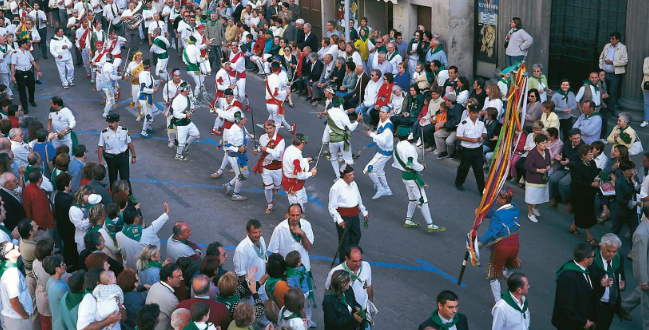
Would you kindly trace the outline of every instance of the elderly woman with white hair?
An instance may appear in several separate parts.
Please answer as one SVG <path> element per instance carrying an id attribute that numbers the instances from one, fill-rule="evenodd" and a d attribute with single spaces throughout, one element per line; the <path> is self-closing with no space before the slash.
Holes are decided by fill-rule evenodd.
<path id="1" fill-rule="evenodd" d="M 31 151 L 31 149 L 28 144 L 24 140 L 24 132 L 19 128 L 12 128 L 9 132 L 8 136 L 11 142 L 11 150 L 14 155 L 14 161 L 19 168 L 24 166 L 26 168 L 29 164 L 27 159 Z"/>
<path id="2" fill-rule="evenodd" d="M 542 73 L 543 65 L 541 64 L 533 64 L 532 76 L 528 80 L 528 90 L 537 89 L 540 96 L 540 102 L 543 102 L 547 100 L 550 93 L 552 93 L 552 90 L 548 88 L 547 77 Z"/>
<path id="3" fill-rule="evenodd" d="M 633 128 L 629 126 L 631 120 L 631 116 L 628 112 L 624 112 L 620 113 L 617 122 L 617 126 L 615 126 L 607 138 L 607 142 L 613 145 L 613 147 L 619 145 L 623 145 L 627 147 L 632 155 L 636 153 L 631 153 L 632 147 L 634 142 L 636 141 L 637 135 Z"/>

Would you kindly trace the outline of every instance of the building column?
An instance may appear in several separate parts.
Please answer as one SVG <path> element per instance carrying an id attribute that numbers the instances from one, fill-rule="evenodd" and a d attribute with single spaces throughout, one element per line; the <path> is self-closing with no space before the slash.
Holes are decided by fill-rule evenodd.
<path id="1" fill-rule="evenodd" d="M 645 57 L 649 56 L 649 35 L 646 30 L 646 25 L 648 21 L 646 13 L 649 12 L 649 1 L 643 0 L 629 0 L 627 6 L 625 34 L 624 36 L 628 53 L 628 62 L 623 79 L 621 97 L 618 101 L 618 106 L 624 111 L 631 112 L 633 122 L 642 122 L 644 114 L 644 109 L 642 95 L 641 84 L 643 77 L 643 62 Z"/>

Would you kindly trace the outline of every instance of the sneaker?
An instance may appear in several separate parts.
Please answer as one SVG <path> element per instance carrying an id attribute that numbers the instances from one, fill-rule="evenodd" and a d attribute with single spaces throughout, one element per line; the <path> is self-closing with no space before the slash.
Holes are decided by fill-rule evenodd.
<path id="1" fill-rule="evenodd" d="M 538 209 L 536 208 L 532 208 L 533 212 L 533 213 L 536 217 L 540 217 L 541 215 Z"/>
<path id="2" fill-rule="evenodd" d="M 413 138 L 413 133 L 411 133 L 413 132 L 409 133 L 408 138 L 408 140 L 412 140 Z"/>
<path id="3" fill-rule="evenodd" d="M 75 85 L 73 81 L 70 81 L 69 84 L 69 86 L 74 86 Z"/>
<path id="4" fill-rule="evenodd" d="M 374 200 L 379 198 L 384 195 L 384 191 L 383 189 L 379 189 L 376 193 L 372 198 Z"/>
<path id="5" fill-rule="evenodd" d="M 296 123 L 294 123 L 291 125 L 290 132 L 291 134 L 295 134 L 296 130 Z"/>
<path id="6" fill-rule="evenodd" d="M 643 121 L 641 125 L 639 126 L 643 128 L 648 126 L 649 124 L 649 122 L 647 121 Z"/>
<path id="7" fill-rule="evenodd" d="M 454 187 L 457 189 L 457 190 L 462 192 L 466 190 L 465 189 L 462 185 Z"/>
<path id="8" fill-rule="evenodd" d="M 406 220 L 406 222 L 404 224 L 404 228 L 417 228 L 421 226 L 419 223 Z"/>
<path id="9" fill-rule="evenodd" d="M 421 138 L 419 138 L 417 142 L 416 147 L 420 147 L 422 144 L 423 143 Z"/>
<path id="10" fill-rule="evenodd" d="M 188 158 L 182 155 L 176 154 L 175 159 L 175 160 L 180 161 L 187 161 L 188 159 Z"/>
<path id="11" fill-rule="evenodd" d="M 128 107 L 131 108 L 133 108 L 135 105 L 135 103 L 133 102 L 131 102 Z"/>
<path id="12" fill-rule="evenodd" d="M 142 132 L 140 135 L 141 138 L 146 138 L 144 139 L 148 138 L 151 138 L 151 136 L 145 132 Z"/>
<path id="13" fill-rule="evenodd" d="M 225 190 L 226 195 L 230 195 L 231 194 L 230 187 L 231 187 L 229 183 L 225 183 L 227 184 L 223 184 L 224 192 Z"/>
<path id="14" fill-rule="evenodd" d="M 70 87 L 67 85 L 63 85 L 61 86 L 65 89 L 68 89 Z"/>
<path id="15" fill-rule="evenodd" d="M 446 152 L 441 152 L 437 155 L 437 159 L 440 160 L 441 160 L 447 157 L 448 155 L 448 153 Z"/>
<path id="16" fill-rule="evenodd" d="M 385 190 L 383 196 L 391 196 L 393 195 L 392 191 L 388 188 L 389 189 Z"/>
<path id="17" fill-rule="evenodd" d="M 538 222 L 538 220 L 534 214 L 530 215 L 528 215 L 528 219 L 533 222 L 536 223 Z"/>
<path id="18" fill-rule="evenodd" d="M 141 121 L 142 117 L 142 114 L 140 113 L 138 113 L 136 120 L 137 121 Z"/>
<path id="19" fill-rule="evenodd" d="M 431 233 L 436 232 L 441 232 L 445 231 L 445 227 L 439 226 L 436 225 L 431 223 L 427 227 L 427 232 Z"/>
<path id="20" fill-rule="evenodd" d="M 268 204 L 266 211 L 265 209 L 265 214 L 271 214 L 274 209 L 274 205 L 271 203 L 272 204 Z"/>
<path id="21" fill-rule="evenodd" d="M 168 146 L 171 150 L 172 149 L 175 147 L 175 143 L 173 142 L 168 142 Z"/>
<path id="22" fill-rule="evenodd" d="M 39 79 L 38 81 L 37 79 L 35 83 L 39 85 L 43 85 L 43 82 Z"/>
<path id="23" fill-rule="evenodd" d="M 317 326 L 316 322 L 315 321 L 311 321 L 310 319 L 309 324 L 309 328 L 316 328 Z"/>
<path id="24" fill-rule="evenodd" d="M 232 201 L 243 201 L 247 200 L 247 197 L 237 194 L 233 194 L 231 198 Z"/>

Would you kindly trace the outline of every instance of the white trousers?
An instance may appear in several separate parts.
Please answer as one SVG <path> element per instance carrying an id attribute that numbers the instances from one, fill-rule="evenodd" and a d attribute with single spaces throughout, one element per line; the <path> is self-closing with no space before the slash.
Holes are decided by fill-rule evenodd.
<path id="1" fill-rule="evenodd" d="M 63 138 L 59 139 L 60 138 L 55 138 L 51 140 L 52 146 L 55 148 L 57 148 L 62 145 L 67 145 L 72 152 L 72 146 L 73 146 L 72 142 L 71 135 L 70 133 L 67 134 L 65 134 Z"/>
<path id="2" fill-rule="evenodd" d="M 81 54 L 84 68 L 85 68 L 86 72 L 86 74 L 90 74 L 91 68 L 90 64 L 89 63 L 91 58 L 90 57 L 89 50 L 86 48 L 81 50 Z"/>
<path id="3" fill-rule="evenodd" d="M 338 152 L 340 151 L 344 160 L 347 165 L 353 165 L 354 163 L 352 155 L 351 146 L 349 146 L 349 151 L 344 151 L 344 141 L 339 142 L 329 142 L 329 150 L 331 154 L 331 163 L 335 174 L 337 178 L 340 178 L 340 165 L 338 162 Z"/>
<path id="4" fill-rule="evenodd" d="M 379 178 L 384 178 L 381 181 L 385 180 L 385 174 L 384 169 L 385 165 L 388 161 L 388 160 L 392 158 L 391 156 L 383 155 L 379 153 L 376 153 L 370 162 L 365 166 L 364 173 L 368 174 L 368 175 L 374 183 L 375 185 L 380 186 L 381 184 Z M 369 169 L 371 165 L 371 170 Z"/>
<path id="5" fill-rule="evenodd" d="M 428 202 L 426 194 L 424 189 L 419 187 L 414 180 L 402 180 L 407 190 L 409 201 L 407 213 L 407 219 L 412 219 L 415 209 L 419 204 L 423 216 L 426 221 L 426 223 L 431 224 L 432 220 L 428 206 Z M 420 201 L 420 198 L 423 198 L 423 202 Z"/>
<path id="6" fill-rule="evenodd" d="M 204 85 L 204 76 L 199 73 L 198 73 L 192 71 L 188 72 L 189 76 L 194 80 L 195 86 L 194 94 L 197 96 L 200 94 L 201 90 Z"/>
<path id="7" fill-rule="evenodd" d="M 134 104 L 134 106 L 139 107 L 141 108 L 141 104 L 139 103 L 140 85 L 131 84 L 131 91 L 132 101 Z"/>
<path id="8" fill-rule="evenodd" d="M 175 128 L 171 129 L 169 127 L 171 123 L 171 119 L 174 117 L 172 116 L 171 115 L 166 117 L 167 121 L 167 125 L 166 128 L 168 136 L 169 142 L 170 143 L 175 143 L 176 135 L 176 130 Z"/>
<path id="9" fill-rule="evenodd" d="M 112 107 L 115 103 L 115 94 L 108 88 L 104 88 L 102 89 L 106 96 L 106 101 L 103 114 L 104 116 L 109 114 L 108 113 L 112 110 Z"/>
<path id="10" fill-rule="evenodd" d="M 211 65 L 209 61 L 210 60 L 207 60 L 200 63 L 200 68 L 203 75 L 210 75 L 211 73 Z"/>
<path id="11" fill-rule="evenodd" d="M 249 103 L 247 99 L 246 92 L 246 78 L 239 78 L 236 83 L 237 87 L 237 95 L 240 101 L 245 103 L 245 105 Z"/>
<path id="12" fill-rule="evenodd" d="M 266 104 L 269 115 L 268 119 L 274 121 L 277 128 L 283 127 L 290 131 L 291 127 L 285 119 L 285 115 L 279 115 L 278 112 L 279 106 L 278 106 L 274 104 Z"/>
<path id="13" fill-rule="evenodd" d="M 293 194 L 291 194 L 287 193 L 289 204 L 294 204 L 299 203 L 302 207 L 303 212 L 307 212 L 305 210 L 305 205 L 307 202 L 307 196 L 305 188 L 303 186 L 303 188 Z"/>
<path id="14" fill-rule="evenodd" d="M 281 186 L 282 178 L 282 170 L 281 168 L 276 170 L 269 170 L 264 168 L 262 172 L 262 181 L 265 189 L 277 189 Z"/>
<path id="15" fill-rule="evenodd" d="M 159 78 L 166 81 L 170 81 L 172 78 L 169 73 L 167 67 L 168 69 L 168 63 L 169 59 L 167 58 L 165 59 L 158 59 L 156 66 L 155 71 Z"/>
<path id="16" fill-rule="evenodd" d="M 408 68 L 410 80 L 411 85 L 412 84 L 414 83 L 414 79 L 413 77 L 416 70 L 416 66 L 418 63 L 418 59 L 416 59 L 410 58 L 408 61 Z"/>
<path id="17" fill-rule="evenodd" d="M 143 119 L 143 126 L 142 131 L 144 132 L 151 127 L 151 123 L 152 123 L 155 116 L 154 109 L 152 109 L 156 106 L 152 104 L 149 104 L 147 100 L 138 100 L 140 108 L 141 108 L 141 112 Z"/>
<path id="18" fill-rule="evenodd" d="M 213 130 L 216 130 L 224 125 L 224 120 L 218 116 L 217 117 L 214 123 Z M 223 109 L 224 105 L 225 99 L 219 97 L 215 102 L 214 107 L 219 109 Z"/>
<path id="19" fill-rule="evenodd" d="M 176 132 L 178 141 L 178 145 L 179 149 L 188 145 L 188 146 L 194 141 L 200 137 L 200 134 L 198 129 L 192 121 L 188 125 L 182 126 L 176 126 Z"/>
<path id="20" fill-rule="evenodd" d="M 60 79 L 63 86 L 68 86 L 68 84 L 73 82 L 74 76 L 74 70 L 73 61 L 71 57 L 70 59 L 66 60 L 59 60 L 55 61 L 59 74 Z"/>

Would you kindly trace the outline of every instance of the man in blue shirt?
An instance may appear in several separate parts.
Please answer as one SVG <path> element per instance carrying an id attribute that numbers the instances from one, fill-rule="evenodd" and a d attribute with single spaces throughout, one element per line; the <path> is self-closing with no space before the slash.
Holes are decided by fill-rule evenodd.
<path id="1" fill-rule="evenodd" d="M 83 177 L 82 172 L 85 162 L 87 155 L 87 149 L 85 145 L 79 144 L 74 151 L 74 156 L 71 160 L 68 167 L 68 172 L 72 178 L 72 185 L 71 194 L 73 194 L 79 189 L 80 183 Z"/>
<path id="2" fill-rule="evenodd" d="M 60 302 L 63 297 L 70 289 L 67 283 L 62 280 L 62 276 L 66 273 L 66 265 L 61 254 L 49 256 L 43 260 L 43 267 L 46 273 L 52 276 L 47 280 L 46 288 L 48 295 L 48 300 L 52 317 L 52 330 L 60 330 L 64 329 L 64 321 L 61 312 L 61 306 Z"/>
<path id="3" fill-rule="evenodd" d="M 56 155 L 55 149 L 50 141 L 57 136 L 56 133 L 48 133 L 46 129 L 42 128 L 37 130 L 36 134 L 37 140 L 33 147 L 33 151 L 38 153 L 40 155 L 41 163 L 39 167 L 43 169 L 44 174 L 49 178 L 51 174 L 48 167 L 47 163 L 51 163 Z"/>

